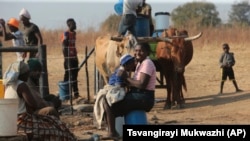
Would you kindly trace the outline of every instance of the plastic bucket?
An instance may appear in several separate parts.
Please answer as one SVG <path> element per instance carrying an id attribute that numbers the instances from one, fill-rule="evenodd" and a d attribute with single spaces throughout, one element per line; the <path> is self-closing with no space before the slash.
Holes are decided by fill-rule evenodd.
<path id="1" fill-rule="evenodd" d="M 117 15 L 122 15 L 123 13 L 123 0 L 119 0 L 119 2 L 114 5 L 114 9 Z"/>
<path id="2" fill-rule="evenodd" d="M 142 16 L 138 15 L 136 19 L 136 27 L 135 25 L 136 35 L 138 37 L 146 37 L 150 36 L 150 31 L 149 18 L 147 17 Z"/>
<path id="3" fill-rule="evenodd" d="M 3 99 L 4 97 L 4 88 L 3 81 L 4 80 L 0 79 L 0 99 Z"/>
<path id="4" fill-rule="evenodd" d="M 70 99 L 69 83 L 67 80 L 67 82 L 61 81 L 58 83 L 59 89 L 59 96 L 60 100 L 66 100 Z"/>
<path id="5" fill-rule="evenodd" d="M 167 12 L 159 12 L 155 13 L 155 31 L 167 29 L 169 28 L 169 18 L 170 14 Z"/>
<path id="6" fill-rule="evenodd" d="M 147 119 L 146 112 L 141 110 L 135 110 L 130 112 L 126 115 L 125 116 L 125 124 L 130 125 L 143 125 L 147 124 Z"/>
<path id="7" fill-rule="evenodd" d="M 17 119 L 18 103 L 18 99 L 0 99 L 0 132 L 0 136 L 13 136 L 17 135 Z"/>

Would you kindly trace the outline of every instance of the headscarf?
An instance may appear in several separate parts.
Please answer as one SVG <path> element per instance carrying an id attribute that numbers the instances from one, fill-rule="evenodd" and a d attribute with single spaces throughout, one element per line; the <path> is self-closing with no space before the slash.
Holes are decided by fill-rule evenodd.
<path id="1" fill-rule="evenodd" d="M 39 60 L 35 58 L 32 58 L 27 61 L 30 69 L 30 71 L 41 70 L 42 70 L 42 66 Z"/>
<path id="2" fill-rule="evenodd" d="M 19 16 L 23 16 L 29 19 L 31 19 L 30 13 L 24 8 L 20 11 Z"/>
<path id="3" fill-rule="evenodd" d="M 16 83 L 16 82 L 18 79 L 19 75 L 21 75 L 29 71 L 29 66 L 25 63 L 22 61 L 17 61 L 9 65 L 3 76 L 3 83 L 4 85 L 8 85 L 11 84 Z"/>

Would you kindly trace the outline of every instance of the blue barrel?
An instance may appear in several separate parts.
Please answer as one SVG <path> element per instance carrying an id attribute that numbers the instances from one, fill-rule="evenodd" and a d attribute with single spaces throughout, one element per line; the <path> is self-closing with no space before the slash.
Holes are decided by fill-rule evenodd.
<path id="1" fill-rule="evenodd" d="M 141 15 L 138 15 L 136 19 L 136 27 L 135 25 L 136 35 L 138 37 L 149 37 L 150 35 L 150 25 L 149 18 Z"/>
<path id="2" fill-rule="evenodd" d="M 170 14 L 167 12 L 159 12 L 155 13 L 155 31 L 160 31 L 166 29 L 170 28 L 169 27 L 169 18 Z"/>
<path id="3" fill-rule="evenodd" d="M 70 99 L 69 83 L 67 80 L 67 82 L 61 81 L 58 83 L 59 89 L 59 96 L 60 100 L 66 100 Z"/>
<path id="4" fill-rule="evenodd" d="M 122 15 L 123 13 L 123 0 L 119 0 L 114 6 L 114 9 L 117 15 Z"/>
<path id="5" fill-rule="evenodd" d="M 125 116 L 125 124 L 128 125 L 143 125 L 147 124 L 147 116 L 145 111 L 139 110 L 135 110 L 130 112 L 126 115 Z"/>

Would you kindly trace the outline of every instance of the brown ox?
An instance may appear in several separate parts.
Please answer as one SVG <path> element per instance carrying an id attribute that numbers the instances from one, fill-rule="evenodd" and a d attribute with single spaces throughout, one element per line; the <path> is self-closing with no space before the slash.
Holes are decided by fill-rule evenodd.
<path id="1" fill-rule="evenodd" d="M 129 34 L 122 38 L 112 38 L 112 37 L 108 35 L 104 36 L 101 36 L 96 39 L 95 52 L 95 60 L 96 66 L 98 70 L 102 76 L 104 80 L 104 83 L 107 84 L 108 82 L 109 77 L 115 70 L 119 65 L 120 64 L 119 59 L 123 54 L 127 53 L 132 54 L 133 52 L 133 47 L 137 44 L 137 40 L 136 39 L 132 34 Z"/>
<path id="2" fill-rule="evenodd" d="M 174 28 L 170 28 L 164 31 L 163 31 L 162 35 L 163 37 L 167 37 L 172 40 L 162 42 L 158 42 L 157 45 L 156 50 L 156 54 L 157 60 L 160 66 L 160 71 L 165 78 L 167 85 L 167 95 L 166 102 L 164 108 L 167 109 L 171 108 L 171 106 L 177 103 L 177 107 L 179 108 L 183 108 L 184 100 L 184 98 L 182 89 L 183 87 L 186 92 L 187 90 L 184 74 L 186 64 L 187 66 L 191 60 L 193 56 L 193 46 L 191 41 L 197 39 L 201 37 L 202 33 L 192 37 L 188 37 L 188 32 L 185 30 L 178 30 Z"/>

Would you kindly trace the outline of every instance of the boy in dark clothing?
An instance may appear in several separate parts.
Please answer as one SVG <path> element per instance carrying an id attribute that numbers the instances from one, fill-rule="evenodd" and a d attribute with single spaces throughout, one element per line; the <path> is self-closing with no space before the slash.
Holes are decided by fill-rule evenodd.
<path id="1" fill-rule="evenodd" d="M 231 52 L 229 52 L 230 49 L 228 44 L 226 42 L 224 45 L 223 43 L 223 47 L 222 45 L 224 51 L 221 55 L 219 62 L 220 64 L 220 68 L 222 68 L 222 78 L 220 87 L 220 91 L 219 94 L 222 94 L 223 93 L 223 89 L 224 83 L 227 79 L 227 77 L 232 81 L 235 87 L 236 91 L 237 92 L 241 92 L 242 90 L 238 88 L 238 86 L 235 79 L 233 67 L 235 63 L 235 61 L 234 54 Z"/>
<path id="2" fill-rule="evenodd" d="M 69 81 L 71 85 L 70 85 L 72 90 L 73 90 L 74 95 L 74 99 L 76 99 L 79 97 L 78 84 L 77 78 L 78 76 L 78 64 L 79 64 L 77 55 L 77 51 L 75 46 L 76 38 L 76 31 L 75 33 L 76 28 L 76 24 L 74 19 L 70 18 L 67 21 L 68 30 L 63 33 L 62 42 L 62 50 L 64 57 L 64 67 L 65 71 L 64 78 L 64 82 L 65 82 Z"/>

